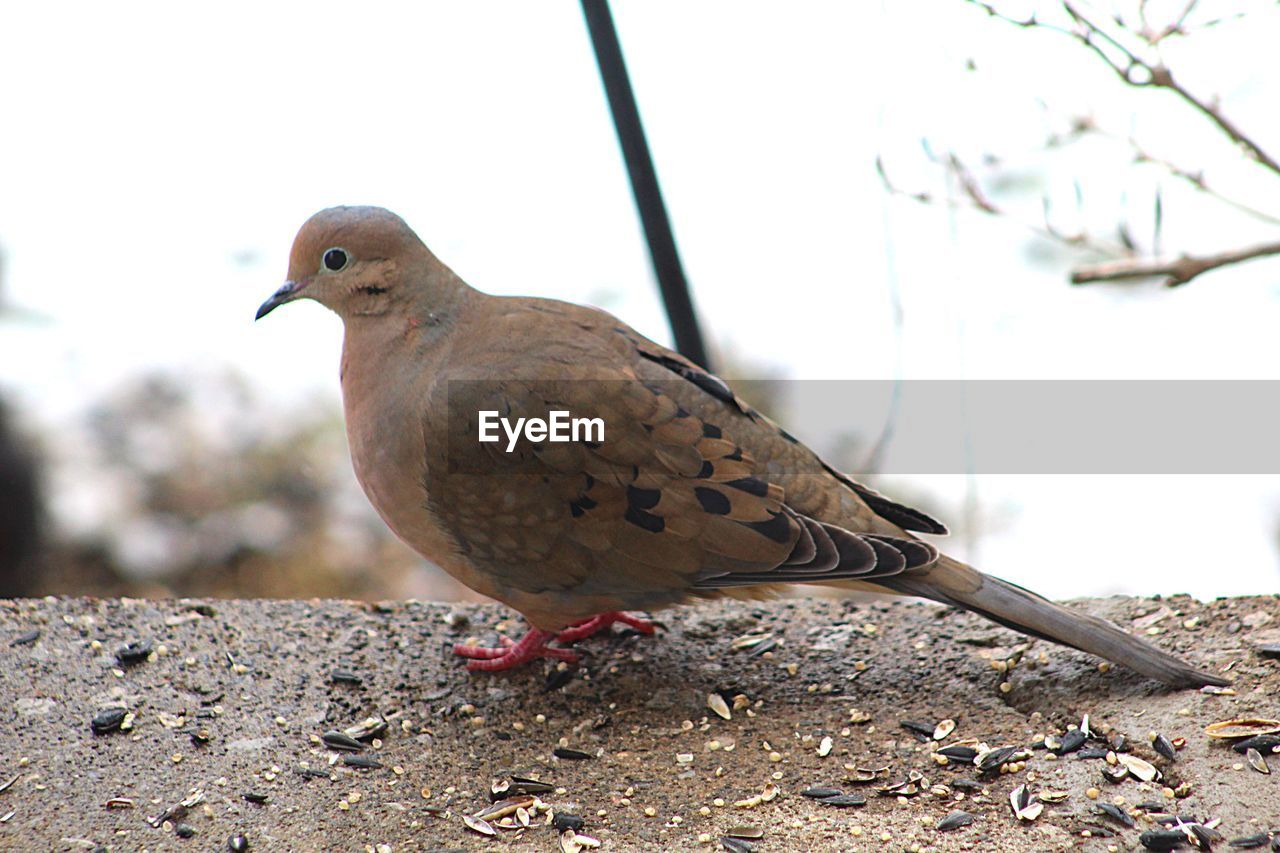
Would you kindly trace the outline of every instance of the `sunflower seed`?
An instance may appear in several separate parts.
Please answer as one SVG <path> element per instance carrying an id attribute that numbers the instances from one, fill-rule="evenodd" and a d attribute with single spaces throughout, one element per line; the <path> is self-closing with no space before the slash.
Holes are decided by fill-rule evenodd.
<path id="1" fill-rule="evenodd" d="M 935 727 L 926 723 L 909 720 L 900 721 L 900 726 L 909 731 L 921 742 L 927 742 L 933 739 L 933 734 Z"/>
<path id="2" fill-rule="evenodd" d="M 828 736 L 827 737 L 823 737 L 817 749 L 817 755 L 820 757 L 825 757 L 829 755 L 833 748 L 833 739 Z"/>
<path id="3" fill-rule="evenodd" d="M 262 805 L 268 803 L 268 795 L 255 792 L 244 792 L 242 795 L 243 799 L 253 804 Z"/>
<path id="4" fill-rule="evenodd" d="M 1266 846 L 1271 839 L 1271 833 L 1263 832 L 1251 836 L 1235 838 L 1228 841 L 1228 845 L 1232 847 L 1244 849 L 1255 848 Z"/>
<path id="5" fill-rule="evenodd" d="M 939 748 L 935 754 L 964 763 L 972 763 L 978 754 L 978 751 L 973 747 L 962 745 L 950 745 Z"/>
<path id="6" fill-rule="evenodd" d="M 757 840 L 763 838 L 765 833 L 762 828 L 754 826 L 737 826 L 727 830 L 725 834 L 731 838 L 751 840 Z"/>
<path id="7" fill-rule="evenodd" d="M 364 745 L 349 735 L 343 732 L 335 730 L 331 730 L 321 734 L 321 739 L 329 748 L 340 751 L 358 752 L 364 749 Z"/>
<path id="8" fill-rule="evenodd" d="M 585 827 L 585 822 L 582 817 L 569 813 L 556 812 L 553 817 L 553 827 L 559 832 L 570 830 L 577 832 Z"/>
<path id="9" fill-rule="evenodd" d="M 1077 760 L 1084 760 L 1105 759 L 1110 750 L 1100 747 L 1092 747 L 1077 750 L 1075 756 Z"/>
<path id="10" fill-rule="evenodd" d="M 1270 774 L 1270 769 L 1260 752 L 1256 749 L 1251 748 L 1246 751 L 1246 759 L 1250 766 L 1256 771 L 1263 774 Z"/>
<path id="11" fill-rule="evenodd" d="M 1043 790 L 1036 794 L 1037 798 L 1043 802 L 1048 803 L 1056 803 L 1064 801 L 1069 797 L 1069 792 L 1057 790 Z"/>
<path id="12" fill-rule="evenodd" d="M 839 789 L 823 787 L 811 787 L 800 792 L 802 796 L 815 799 L 822 799 L 842 795 L 843 791 Z"/>
<path id="13" fill-rule="evenodd" d="M 706 703 L 708 708 L 721 718 L 727 720 L 731 720 L 731 711 L 723 696 L 718 693 L 711 693 L 707 695 Z"/>
<path id="14" fill-rule="evenodd" d="M 748 841 L 727 836 L 720 836 L 719 843 L 727 853 L 752 853 L 756 848 Z"/>
<path id="15" fill-rule="evenodd" d="M 1079 729 L 1071 729 L 1064 734 L 1061 738 L 1059 747 L 1055 752 L 1059 755 L 1063 755 L 1074 752 L 1080 749 L 1088 738 L 1083 730 Z"/>
<path id="16" fill-rule="evenodd" d="M 1019 752 L 1019 748 L 1014 746 L 1004 746 L 980 753 L 975 757 L 974 761 L 980 773 L 987 773 L 996 771 Z"/>
<path id="17" fill-rule="evenodd" d="M 935 741 L 942 741 L 951 735 L 954 731 L 957 725 L 954 719 L 944 719 L 937 724 L 932 733 L 932 739 Z"/>
<path id="18" fill-rule="evenodd" d="M 1170 761 L 1176 760 L 1176 751 L 1169 739 L 1162 734 L 1156 733 L 1152 733 L 1150 737 L 1153 749 L 1160 755 Z"/>
<path id="19" fill-rule="evenodd" d="M 132 641 L 118 648 L 115 654 L 116 659 L 120 666 L 127 667 L 141 663 L 147 659 L 153 648 L 153 642 L 149 639 Z"/>
<path id="20" fill-rule="evenodd" d="M 595 758 L 589 753 L 578 750 L 565 747 L 558 747 L 553 750 L 553 756 L 561 759 L 572 760 L 585 760 Z"/>
<path id="21" fill-rule="evenodd" d="M 1093 806 L 1094 811 L 1099 814 L 1103 814 L 1124 825 L 1131 828 L 1136 825 L 1134 819 L 1126 812 L 1114 804 L 1100 801 Z"/>
<path id="22" fill-rule="evenodd" d="M 1280 659 L 1280 644 L 1264 644 L 1256 647 L 1255 650 L 1259 656 L 1271 659 Z"/>
<path id="23" fill-rule="evenodd" d="M 176 835 L 181 838 L 186 839 L 192 838 L 196 833 L 195 829 L 187 823 L 179 823 L 175 825 L 174 830 Z"/>
<path id="24" fill-rule="evenodd" d="M 99 712 L 91 721 L 91 729 L 95 735 L 106 734 L 118 730 L 123 722 L 128 712 L 123 708 L 110 708 Z"/>
<path id="25" fill-rule="evenodd" d="M 385 766 L 373 757 L 364 755 L 349 754 L 343 756 L 343 765 L 359 769 L 381 769 Z"/>
<path id="26" fill-rule="evenodd" d="M 936 830 L 944 832 L 951 831 L 972 824 L 974 820 L 974 816 L 964 811 L 957 810 L 950 813 L 936 823 Z"/>
<path id="27" fill-rule="evenodd" d="M 17 782 L 21 775 L 19 774 L 13 777 L 6 782 L 0 784 L 0 794 L 6 791 L 10 788 Z"/>
<path id="28" fill-rule="evenodd" d="M 1146 848 L 1150 850 L 1164 851 L 1182 848 L 1188 844 L 1188 839 L 1186 834 L 1179 830 L 1148 830 L 1139 836 L 1140 843 Z"/>
<path id="29" fill-rule="evenodd" d="M 38 640 L 41 635 L 41 629 L 35 628 L 19 635 L 11 641 L 10 645 L 15 647 L 32 644 Z"/>
<path id="30" fill-rule="evenodd" d="M 330 675 L 330 682 L 358 686 L 363 683 L 363 679 L 355 673 L 347 670 L 339 669 L 334 669 Z"/>
<path id="31" fill-rule="evenodd" d="M 1280 746 L 1280 735 L 1267 734 L 1254 736 L 1233 744 L 1232 749 L 1238 753 L 1243 754 L 1252 748 L 1264 753 L 1273 752 L 1276 746 Z"/>
<path id="32" fill-rule="evenodd" d="M 517 796 L 494 802 L 473 815 L 474 817 L 491 821 L 517 813 L 521 809 L 525 809 L 534 805 L 536 799 L 531 796 Z"/>
<path id="33" fill-rule="evenodd" d="M 829 805 L 843 808 L 844 807 L 864 806 L 866 803 L 866 799 L 863 795 L 856 793 L 842 793 L 837 795 L 820 798 L 818 801 L 825 805 Z"/>

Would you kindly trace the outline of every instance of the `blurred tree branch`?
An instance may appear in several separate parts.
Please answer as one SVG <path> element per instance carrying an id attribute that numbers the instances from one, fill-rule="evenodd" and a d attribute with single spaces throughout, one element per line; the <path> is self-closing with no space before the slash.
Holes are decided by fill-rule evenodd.
<path id="1" fill-rule="evenodd" d="M 1213 124 L 1242 155 L 1274 177 L 1280 177 L 1280 162 L 1265 150 L 1254 135 L 1229 115 L 1217 98 L 1204 98 L 1186 87 L 1163 57 L 1161 47 L 1166 41 L 1243 17 L 1246 13 L 1235 10 L 1224 16 L 1190 24 L 1199 0 L 1188 0 L 1166 24 L 1149 21 L 1147 0 L 1138 0 L 1136 21 L 1121 14 L 1106 15 L 1087 9 L 1077 0 L 1059 0 L 1051 5 L 1056 12 L 1037 12 L 1024 17 L 1008 13 L 989 0 L 963 0 L 993 17 L 1025 30 L 1046 30 L 1070 38 L 1095 56 L 1125 84 L 1138 89 L 1161 89 L 1172 93 L 1195 114 Z M 1157 188 L 1154 201 L 1154 233 L 1151 248 L 1141 249 L 1125 221 L 1117 226 L 1118 241 L 1102 240 L 1082 229 L 1063 230 L 1052 221 L 1048 197 L 1043 200 L 1044 222 L 1018 221 L 1021 226 L 1065 246 L 1095 252 L 1105 260 L 1076 267 L 1069 276 L 1072 284 L 1127 281 L 1161 278 L 1166 286 L 1180 286 L 1206 273 L 1256 259 L 1280 255 L 1280 242 L 1271 241 L 1204 254 L 1182 253 L 1166 258 L 1159 248 L 1164 211 L 1162 194 Z M 1232 197 L 1207 181 L 1204 168 L 1191 168 L 1152 153 L 1134 137 L 1108 133 L 1097 126 L 1092 118 L 1075 119 L 1069 135 L 1051 137 L 1047 146 L 1051 148 L 1092 133 L 1125 143 L 1131 150 L 1135 163 L 1150 163 L 1168 175 L 1260 222 L 1271 226 L 1280 225 L 1280 216 Z M 938 157 L 926 147 L 927 156 L 945 172 L 956 192 L 944 201 L 927 192 L 905 190 L 893 184 L 879 158 L 875 164 L 887 191 L 926 203 L 942 203 L 1019 221 L 991 199 L 970 167 L 954 152 Z M 1077 206 L 1083 205 L 1079 180 L 1075 182 Z"/>

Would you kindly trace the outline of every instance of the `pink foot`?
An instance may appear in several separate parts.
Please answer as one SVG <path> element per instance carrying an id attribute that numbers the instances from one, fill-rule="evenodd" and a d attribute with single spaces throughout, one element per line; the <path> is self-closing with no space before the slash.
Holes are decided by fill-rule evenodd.
<path id="1" fill-rule="evenodd" d="M 573 663 L 578 661 L 578 654 L 571 650 L 548 647 L 547 643 L 557 637 L 557 633 L 531 628 L 520 641 L 514 642 L 504 636 L 502 649 L 458 644 L 454 646 L 454 654 L 470 659 L 466 666 L 469 671 L 500 671 L 510 669 L 539 658 L 546 658 Z"/>
<path id="2" fill-rule="evenodd" d="M 556 637 L 561 644 L 569 644 L 582 640 L 610 627 L 614 622 L 620 622 L 633 628 L 643 634 L 650 635 L 656 631 L 654 622 L 618 611 L 606 613 L 581 621 L 557 633 Z"/>

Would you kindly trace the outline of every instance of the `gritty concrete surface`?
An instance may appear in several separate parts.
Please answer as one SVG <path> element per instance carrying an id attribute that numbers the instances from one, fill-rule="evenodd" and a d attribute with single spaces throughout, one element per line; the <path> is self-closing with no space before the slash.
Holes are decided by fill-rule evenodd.
<path id="1" fill-rule="evenodd" d="M 1172 691 L 1118 668 L 1103 673 L 1093 658 L 1011 633 L 968 614 L 910 603 L 858 604 L 829 600 L 715 604 L 661 613 L 666 630 L 653 639 L 622 632 L 585 641 L 585 667 L 558 677 L 549 663 L 495 676 L 467 674 L 446 647 L 469 636 L 490 642 L 523 626 L 500 608 L 402 602 L 42 599 L 0 602 L 0 786 L 0 846 L 5 849 L 226 850 L 229 837 L 243 835 L 251 850 L 557 850 L 561 840 L 537 808 L 528 828 L 498 828 L 487 838 L 462 821 L 488 805 L 491 785 L 515 775 L 550 782 L 540 801 L 586 821 L 581 832 L 613 850 L 714 849 L 735 826 L 760 839 L 724 842 L 736 850 L 1132 850 L 1153 823 L 1140 815 L 1134 828 L 1098 811 L 1086 790 L 1100 789 L 1100 802 L 1159 803 L 1166 813 L 1211 822 L 1228 839 L 1280 827 L 1280 755 L 1270 776 L 1250 769 L 1243 756 L 1204 734 L 1206 724 L 1231 718 L 1280 717 L 1280 663 L 1262 656 L 1259 645 L 1280 642 L 1280 598 L 1217 601 L 1111 599 L 1079 603 L 1235 679 L 1235 696 Z M 1149 760 L 1164 774 L 1160 782 L 1104 781 L 1107 760 L 1033 750 L 1009 772 L 979 775 L 974 765 L 945 765 L 900 722 L 957 721 L 946 740 L 1028 747 L 1037 735 L 1063 733 L 1087 714 L 1096 737 L 1084 747 L 1102 753 L 1105 734 L 1126 736 L 1129 753 Z M 353 767 L 316 737 L 375 716 L 387 721 L 386 733 L 357 754 L 381 766 Z M 1029 822 L 1014 818 L 1008 795 L 1020 785 L 1066 794 Z M 814 785 L 865 795 L 866 805 L 837 807 L 800 795 Z M 114 706 L 132 714 L 128 729 L 94 735 L 90 720 Z M 1154 730 L 1183 745 L 1173 762 L 1156 755 L 1147 737 Z M 115 652 L 128 642 L 151 642 L 153 653 L 122 667 Z M 972 824 L 943 833 L 934 824 L 955 809 L 973 814 Z M 707 710 L 711 693 L 725 697 L 731 720 Z M 911 779 L 922 774 L 904 797 L 875 790 Z M 168 811 L 195 792 L 201 797 L 183 814 Z M 332 679 L 336 668 L 358 675 L 360 683 Z M 557 747 L 579 750 L 586 758 L 555 757 Z M 1002 660 L 1022 659 L 1002 675 Z"/>

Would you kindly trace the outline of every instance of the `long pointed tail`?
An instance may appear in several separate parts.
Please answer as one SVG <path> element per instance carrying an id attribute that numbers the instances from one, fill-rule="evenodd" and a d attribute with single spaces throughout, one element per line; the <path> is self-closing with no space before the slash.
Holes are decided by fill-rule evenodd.
<path id="1" fill-rule="evenodd" d="M 1126 666 L 1138 672 L 1175 687 L 1188 688 L 1209 685 L 1225 686 L 1231 682 L 1197 669 L 1185 662 L 1124 631 L 1109 621 L 1063 607 L 1016 585 L 982 573 L 959 561 L 943 556 L 928 570 L 904 573 L 893 577 L 877 578 L 876 582 L 901 592 L 964 608 L 1020 632 L 1069 646 Z"/>

